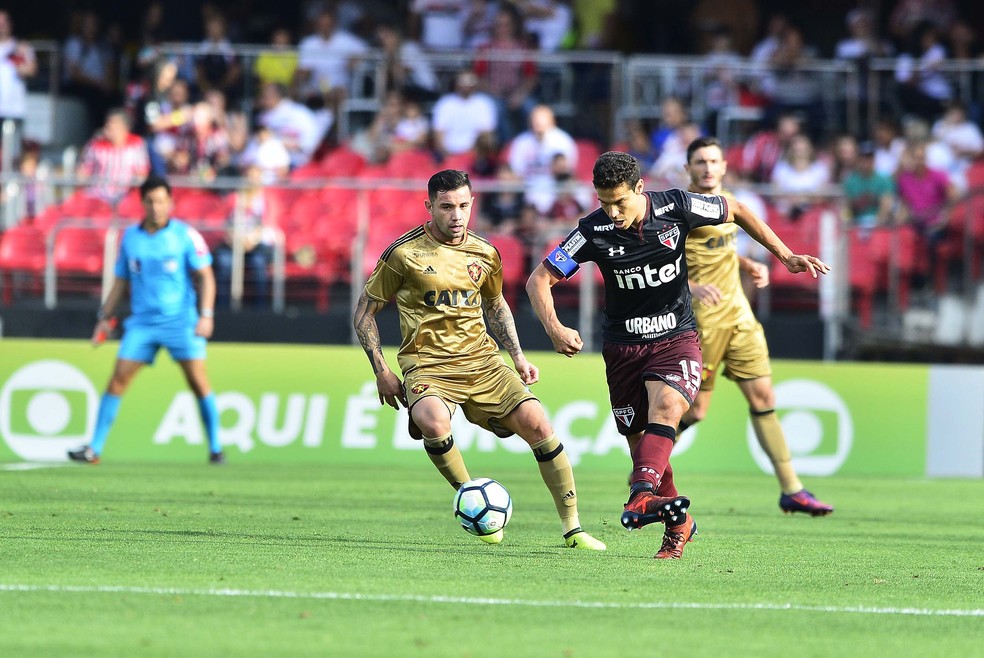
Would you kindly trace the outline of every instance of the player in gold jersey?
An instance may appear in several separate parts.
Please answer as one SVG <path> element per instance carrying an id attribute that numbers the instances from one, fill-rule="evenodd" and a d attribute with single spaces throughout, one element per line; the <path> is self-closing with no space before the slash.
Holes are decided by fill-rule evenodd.
<path id="1" fill-rule="evenodd" d="M 580 528 L 575 483 L 571 464 L 541 405 L 527 387 L 538 380 L 539 370 L 527 360 L 520 346 L 512 313 L 502 294 L 502 267 L 499 252 L 488 242 L 467 229 L 474 200 L 467 172 L 446 169 L 430 177 L 425 205 L 431 220 L 398 238 L 381 256 L 359 299 L 353 324 L 374 371 L 380 403 L 409 408 L 411 437 L 422 441 L 428 456 L 453 489 L 471 479 L 451 433 L 451 417 L 459 405 L 468 420 L 504 438 L 516 433 L 529 444 L 560 517 L 566 546 L 577 549 L 604 550 L 607 546 Z M 397 359 L 405 381 L 390 370 L 383 355 L 375 315 L 394 297 L 399 311 L 402 341 Z M 514 363 L 515 371 L 507 366 L 486 326 L 494 332 Z M 502 540 L 502 530 L 482 539 L 497 544 Z"/>
<path id="2" fill-rule="evenodd" d="M 768 267 L 738 254 L 736 246 L 738 228 L 733 222 L 720 225 L 701 227 L 690 232 L 686 244 L 686 257 L 691 291 L 696 301 L 693 306 L 700 332 L 703 361 L 702 384 L 694 403 L 684 415 L 678 429 L 678 433 L 704 418 L 709 407 L 717 373 L 721 371 L 736 383 L 748 402 L 753 427 L 759 443 L 771 461 L 781 488 L 780 507 L 784 512 L 803 512 L 819 517 L 832 513 L 833 507 L 815 498 L 801 483 L 793 466 L 783 430 L 774 410 L 775 401 L 767 343 L 762 325 L 756 319 L 741 285 L 740 270 L 748 273 L 758 288 L 769 285 Z M 722 181 L 728 167 L 720 143 L 714 137 L 702 137 L 688 146 L 686 169 L 690 178 L 689 191 L 705 194 L 723 194 Z"/>

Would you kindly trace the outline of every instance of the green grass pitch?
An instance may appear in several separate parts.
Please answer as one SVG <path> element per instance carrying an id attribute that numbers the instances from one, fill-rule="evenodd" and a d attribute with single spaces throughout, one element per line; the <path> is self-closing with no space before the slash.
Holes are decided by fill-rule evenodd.
<path id="1" fill-rule="evenodd" d="M 691 497 L 700 533 L 680 561 L 655 561 L 662 525 L 627 533 L 617 522 L 625 494 L 624 474 L 578 472 L 582 524 L 610 546 L 606 554 L 565 550 L 555 512 L 533 462 L 490 473 L 471 463 L 472 475 L 496 477 L 510 489 L 516 509 L 502 545 L 487 546 L 458 527 L 450 512 L 453 493 L 425 458 L 405 467 L 242 464 L 232 458 L 227 466 L 113 463 L 28 470 L 0 470 L 0 656 L 259 656 L 584 657 L 649 655 L 714 656 L 981 656 L 984 649 L 984 482 L 834 477 L 809 480 L 817 494 L 835 504 L 837 512 L 828 519 L 781 515 L 773 478 L 676 474 L 678 483 Z"/>

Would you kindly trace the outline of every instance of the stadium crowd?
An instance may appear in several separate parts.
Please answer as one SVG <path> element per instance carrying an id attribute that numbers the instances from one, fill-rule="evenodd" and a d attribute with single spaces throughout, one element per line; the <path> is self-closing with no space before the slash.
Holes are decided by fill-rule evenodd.
<path id="1" fill-rule="evenodd" d="M 979 36 L 951 0 L 895 0 L 879 14 L 863 1 L 846 13 L 834 48 L 821 52 L 809 27 L 781 14 L 765 15 L 758 3 L 704 0 L 656 20 L 642 3 L 613 0 L 420 0 L 392 3 L 343 1 L 306 3 L 299 21 L 265 24 L 259 31 L 226 3 L 203 2 L 197 26 L 177 28 L 165 2 L 147 4 L 136 37 L 128 40 L 112 17 L 86 9 L 72 13 L 67 36 L 60 37 L 60 92 L 84 104 L 91 137 L 70 173 L 89 181 L 79 192 L 45 209 L 35 199 L 38 170 L 56 170 L 64 159 L 29 141 L 9 140 L 15 152 L 3 158 L 21 173 L 17 228 L 43 233 L 64 216 L 140 216 L 130 185 L 150 173 L 202 183 L 236 178 L 241 190 L 175 190 L 176 211 L 191 221 L 212 222 L 221 301 L 231 273 L 229 225 L 241 211 L 250 237 L 244 251 L 259 290 L 266 292 L 276 228 L 285 234 L 290 271 L 314 273 L 324 281 L 348 277 L 353 234 L 330 221 L 353 198 L 333 182 L 342 179 L 421 179 L 441 168 L 464 168 L 493 190 L 480 195 L 476 229 L 525 252 L 522 271 L 529 272 L 552 242 L 594 205 L 589 170 L 599 152 L 624 149 L 639 160 L 650 188 L 686 187 L 685 152 L 692 139 L 717 132 L 720 114 L 736 107 L 754 110 L 758 122 L 727 141 L 728 189 L 798 237 L 817 234 L 820 210 L 834 208 L 868 260 L 890 260 L 880 232 L 902 235 L 903 303 L 910 284 L 946 289 L 950 267 L 963 258 L 961 200 L 983 183 L 982 64 Z M 630 116 L 610 131 L 615 112 L 589 113 L 598 92 L 589 67 L 581 71 L 577 113 L 561 115 L 540 93 L 545 69 L 541 54 L 569 51 L 653 51 L 699 55 L 715 70 L 703 87 L 665 95 L 651 118 Z M 895 60 L 894 81 L 874 102 L 867 75 L 858 75 L 845 93 L 876 119 L 850 132 L 841 106 L 833 117 L 821 82 L 808 66 L 819 59 L 848 62 L 864 73 L 872 58 Z M 0 9 L 0 119 L 13 119 L 19 137 L 24 126 L 26 88 L 38 71 L 30 41 L 15 38 L 16 12 Z M 370 200 L 370 252 L 422 219 L 422 204 L 402 190 L 381 191 Z M 367 83 L 378 104 L 366 121 L 348 126 L 342 119 L 361 61 L 380 62 Z M 979 63 L 972 90 L 958 89 L 940 65 L 955 61 Z M 454 76 L 441 78 L 427 56 L 464 55 Z M 265 45 L 247 57 L 237 49 L 262 32 Z M 322 180 L 321 190 L 291 187 Z M 194 45 L 188 49 L 168 47 L 177 39 Z"/>

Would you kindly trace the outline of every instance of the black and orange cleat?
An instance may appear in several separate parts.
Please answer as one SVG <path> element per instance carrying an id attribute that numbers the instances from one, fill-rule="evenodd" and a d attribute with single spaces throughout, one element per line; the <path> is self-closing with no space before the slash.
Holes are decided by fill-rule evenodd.
<path id="1" fill-rule="evenodd" d="M 630 531 L 655 522 L 675 523 L 685 516 L 690 505 L 690 500 L 687 496 L 661 497 L 654 495 L 652 484 L 647 482 L 637 482 L 633 487 L 628 501 L 624 506 L 624 511 L 620 519 L 623 526 Z"/>
<path id="2" fill-rule="evenodd" d="M 92 449 L 87 445 L 86 445 L 74 450 L 67 452 L 68 458 L 72 461 L 94 464 L 100 464 L 100 458 L 98 454 L 94 453 Z"/>
<path id="3" fill-rule="evenodd" d="M 661 548 L 654 557 L 656 559 L 680 559 L 687 543 L 692 541 L 697 532 L 697 525 L 692 516 L 686 513 L 684 522 L 677 525 L 667 525 L 663 537 Z"/>
<path id="4" fill-rule="evenodd" d="M 224 454 L 225 453 L 221 452 L 210 453 L 209 458 L 209 464 L 214 465 L 225 465 L 226 461 Z"/>
<path id="5" fill-rule="evenodd" d="M 830 514 L 835 510 L 832 506 L 817 499 L 812 493 L 805 489 L 793 494 L 783 494 L 780 498 L 779 505 L 784 513 L 802 512 L 814 516 L 825 516 Z"/>

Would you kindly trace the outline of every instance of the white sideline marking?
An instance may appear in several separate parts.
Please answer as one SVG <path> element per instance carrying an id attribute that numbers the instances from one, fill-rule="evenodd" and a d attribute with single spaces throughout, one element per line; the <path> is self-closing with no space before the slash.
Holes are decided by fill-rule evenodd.
<path id="1" fill-rule="evenodd" d="M 45 468 L 57 468 L 67 466 L 69 462 L 15 462 L 17 463 L 0 464 L 0 470 L 9 471 L 18 471 L 31 470 Z"/>
<path id="2" fill-rule="evenodd" d="M 787 603 L 748 603 L 650 602 L 628 603 L 593 601 L 560 601 L 412 595 L 365 594 L 346 592 L 301 592 L 274 590 L 156 588 L 152 587 L 44 585 L 0 584 L 0 592 L 110 593 L 192 596 L 273 598 L 364 601 L 371 602 L 406 602 L 490 606 L 517 606 L 563 608 L 624 609 L 750 610 L 779 611 L 798 611 L 832 613 L 925 616 L 984 617 L 984 609 L 938 609 L 858 606 L 818 606 Z"/>

